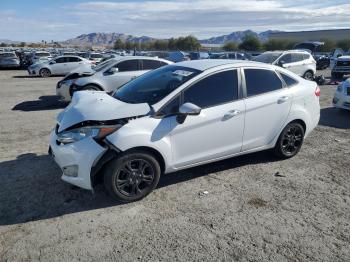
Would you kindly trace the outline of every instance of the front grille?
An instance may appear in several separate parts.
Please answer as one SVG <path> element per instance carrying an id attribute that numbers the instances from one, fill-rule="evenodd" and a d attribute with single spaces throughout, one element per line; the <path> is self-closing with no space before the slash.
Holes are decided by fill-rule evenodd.
<path id="1" fill-rule="evenodd" d="M 350 61 L 337 61 L 337 66 L 350 66 Z"/>

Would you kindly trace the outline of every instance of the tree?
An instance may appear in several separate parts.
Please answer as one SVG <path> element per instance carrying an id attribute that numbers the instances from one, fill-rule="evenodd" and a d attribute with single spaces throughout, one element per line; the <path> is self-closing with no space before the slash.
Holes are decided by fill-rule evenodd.
<path id="1" fill-rule="evenodd" d="M 6 43 L 2 43 L 1 42 L 0 47 L 7 47 L 7 44 Z"/>
<path id="2" fill-rule="evenodd" d="M 25 47 L 26 45 L 26 43 L 24 42 L 22 42 L 18 45 L 21 47 Z"/>
<path id="3" fill-rule="evenodd" d="M 234 51 L 238 50 L 238 46 L 237 43 L 233 42 L 228 42 L 223 46 L 223 50 L 228 51 Z"/>
<path id="4" fill-rule="evenodd" d="M 133 49 L 134 48 L 134 44 L 130 41 L 127 41 L 125 44 L 125 49 L 128 50 L 128 51 Z"/>
<path id="5" fill-rule="evenodd" d="M 118 38 L 115 42 L 114 45 L 114 49 L 121 50 L 125 49 L 125 43 L 122 39 Z"/>
<path id="6" fill-rule="evenodd" d="M 341 47 L 344 51 L 348 51 L 350 48 L 350 39 L 346 39 L 348 40 L 341 40 L 337 42 L 337 45 L 340 49 Z"/>
<path id="7" fill-rule="evenodd" d="M 252 35 L 246 35 L 243 39 L 242 43 L 239 46 L 240 49 L 247 51 L 258 51 L 262 49 L 262 45 L 260 41 L 256 36 Z"/>

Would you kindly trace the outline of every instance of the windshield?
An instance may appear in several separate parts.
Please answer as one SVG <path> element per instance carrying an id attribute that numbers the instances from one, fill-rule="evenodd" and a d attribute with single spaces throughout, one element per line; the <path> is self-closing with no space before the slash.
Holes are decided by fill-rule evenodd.
<path id="1" fill-rule="evenodd" d="M 275 61 L 278 60 L 276 59 L 282 55 L 282 53 L 277 53 L 267 52 L 255 57 L 253 60 L 259 62 L 271 64 Z"/>
<path id="2" fill-rule="evenodd" d="M 102 58 L 103 57 L 102 54 L 91 54 L 90 57 L 93 58 Z"/>
<path id="3" fill-rule="evenodd" d="M 94 67 L 93 70 L 97 72 L 101 71 L 111 66 L 112 66 L 112 64 L 116 61 L 111 60 L 107 60 L 103 62 Z"/>
<path id="4" fill-rule="evenodd" d="M 201 71 L 195 69 L 178 66 L 170 65 L 155 70 L 141 76 L 134 80 L 129 82 L 117 90 L 113 95 L 113 97 L 121 101 L 134 104 L 139 103 L 148 103 L 150 106 L 158 102 L 177 88 L 200 73 Z"/>
<path id="5" fill-rule="evenodd" d="M 50 56 L 50 53 L 36 53 L 35 56 L 40 57 L 45 57 Z"/>
<path id="6" fill-rule="evenodd" d="M 16 55 L 13 53 L 0 53 L 0 58 L 16 58 Z"/>

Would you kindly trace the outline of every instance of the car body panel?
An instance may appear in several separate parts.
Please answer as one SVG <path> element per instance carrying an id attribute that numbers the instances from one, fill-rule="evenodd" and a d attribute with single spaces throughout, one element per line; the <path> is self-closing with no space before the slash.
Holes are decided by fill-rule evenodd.
<path id="1" fill-rule="evenodd" d="M 347 110 L 350 110 L 350 78 L 348 79 L 339 85 L 334 95 L 333 102 L 332 102 L 334 107 Z"/>

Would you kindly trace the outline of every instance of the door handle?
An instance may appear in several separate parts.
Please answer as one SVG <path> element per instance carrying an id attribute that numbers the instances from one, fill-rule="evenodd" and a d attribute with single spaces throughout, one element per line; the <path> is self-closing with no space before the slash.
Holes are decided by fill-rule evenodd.
<path id="1" fill-rule="evenodd" d="M 236 116 L 240 114 L 242 112 L 239 110 L 232 110 L 228 112 L 224 115 L 224 119 L 228 119 Z"/>
<path id="2" fill-rule="evenodd" d="M 279 104 L 280 104 L 284 103 L 289 100 L 289 97 L 287 96 L 283 96 L 281 97 L 277 100 L 278 105 Z"/>

